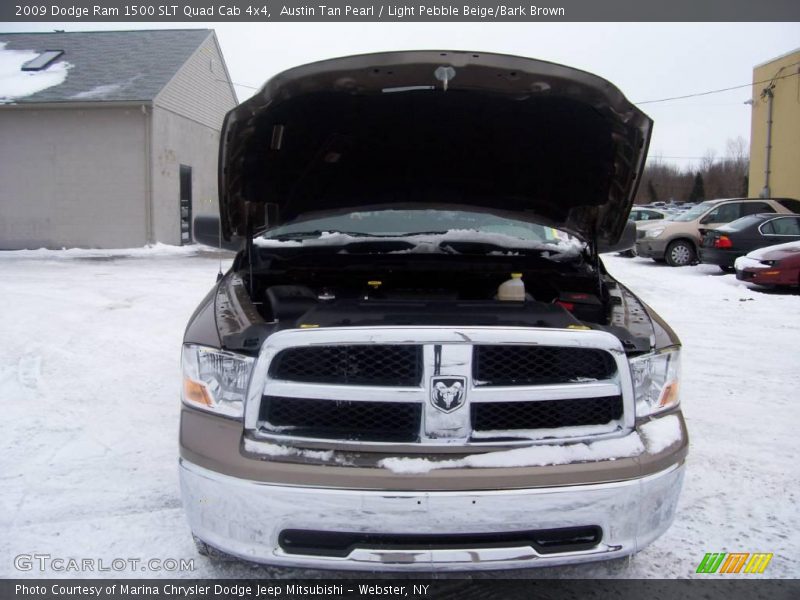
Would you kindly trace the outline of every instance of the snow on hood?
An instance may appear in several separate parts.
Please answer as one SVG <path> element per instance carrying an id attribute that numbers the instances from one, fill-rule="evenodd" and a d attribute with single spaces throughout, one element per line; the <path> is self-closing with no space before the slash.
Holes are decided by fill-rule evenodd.
<path id="1" fill-rule="evenodd" d="M 23 64 L 39 56 L 40 52 L 33 50 L 5 50 L 6 42 L 0 42 L 0 103 L 13 103 L 16 99 L 32 95 L 46 89 L 63 83 L 66 79 L 68 70 L 73 66 L 69 63 L 64 61 L 57 61 L 41 71 L 22 71 L 21 68 Z"/>
<path id="2" fill-rule="evenodd" d="M 407 242 L 416 246 L 407 250 L 396 251 L 392 253 L 434 253 L 440 251 L 440 245 L 449 242 L 479 242 L 498 246 L 511 250 L 538 250 L 554 252 L 554 258 L 571 258 L 580 254 L 587 245 L 574 238 L 556 242 L 545 242 L 526 240 L 512 236 L 496 233 L 487 233 L 474 230 L 458 229 L 439 234 L 425 234 L 402 236 L 382 236 L 366 237 L 337 232 L 322 232 L 319 237 L 300 240 L 284 240 L 272 239 L 262 236 L 255 239 L 253 244 L 265 248 L 314 247 L 327 246 L 343 246 L 348 244 L 368 241 Z"/>
<path id="3" fill-rule="evenodd" d="M 747 254 L 748 255 L 737 257 L 734 264 L 735 270 L 755 269 L 755 270 L 772 268 L 771 264 L 765 264 L 761 261 L 778 260 L 787 256 L 785 254 L 800 253 L 800 241 L 796 241 L 759 248 Z"/>
<path id="4" fill-rule="evenodd" d="M 747 257 L 757 260 L 763 260 L 769 258 L 768 255 L 774 252 L 787 252 L 791 253 L 796 252 L 800 252 L 800 241 L 794 241 L 761 248 L 753 251 L 747 254 Z"/>

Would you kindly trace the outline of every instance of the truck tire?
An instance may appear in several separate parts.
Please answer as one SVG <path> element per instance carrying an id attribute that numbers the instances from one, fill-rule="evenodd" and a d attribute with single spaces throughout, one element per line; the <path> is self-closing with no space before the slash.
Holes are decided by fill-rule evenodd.
<path id="1" fill-rule="evenodd" d="M 664 257 L 667 263 L 673 267 L 687 266 L 696 263 L 696 253 L 693 245 L 688 240 L 675 240 L 668 245 Z"/>

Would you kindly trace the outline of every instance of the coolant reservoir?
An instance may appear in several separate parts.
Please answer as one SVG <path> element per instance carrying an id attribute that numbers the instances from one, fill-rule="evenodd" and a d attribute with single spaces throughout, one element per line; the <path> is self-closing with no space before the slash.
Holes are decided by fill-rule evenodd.
<path id="1" fill-rule="evenodd" d="M 525 299 L 525 288 L 524 283 L 522 280 L 522 273 L 512 273 L 510 279 L 502 283 L 498 288 L 497 299 L 501 301 L 514 301 L 523 302 Z"/>

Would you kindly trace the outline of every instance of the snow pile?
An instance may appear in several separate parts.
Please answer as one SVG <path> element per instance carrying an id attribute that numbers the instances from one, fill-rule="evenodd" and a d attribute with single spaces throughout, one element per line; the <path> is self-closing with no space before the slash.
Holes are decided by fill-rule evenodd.
<path id="1" fill-rule="evenodd" d="M 674 415 L 664 417 L 652 420 L 640 426 L 638 430 L 647 448 L 648 453 L 655 454 L 664 450 L 673 444 L 679 441 L 681 437 L 681 427 L 678 417 Z"/>
<path id="2" fill-rule="evenodd" d="M 282 240 L 259 237 L 254 240 L 254 244 L 260 247 L 269 248 L 337 246 L 366 241 L 403 242 L 416 245 L 416 247 L 393 253 L 418 253 L 441 252 L 441 246 L 449 242 L 473 242 L 496 245 L 511 250 L 540 250 L 553 252 L 556 258 L 576 257 L 586 247 L 583 243 L 573 238 L 556 242 L 547 242 L 527 240 L 499 233 L 489 233 L 465 229 L 455 229 L 439 234 L 425 234 L 402 236 L 383 236 L 367 237 L 338 232 L 323 232 L 317 237 L 300 240 Z"/>
<path id="3" fill-rule="evenodd" d="M 655 455 L 681 439 L 681 427 L 677 416 L 671 415 L 648 422 L 635 431 L 621 438 L 607 439 L 589 443 L 543 445 L 471 455 L 458 459 L 435 461 L 423 458 L 389 458 L 379 461 L 379 465 L 396 473 L 415 474 L 426 473 L 436 469 L 474 467 L 484 468 L 503 467 L 524 467 L 557 465 L 588 461 L 612 460 L 637 456 L 645 452 Z M 566 431 L 558 430 L 560 435 L 599 434 L 598 426 L 572 427 Z M 539 439 L 554 434 L 554 430 L 530 430 L 518 433 L 520 438 Z M 613 429 L 618 426 L 618 422 L 613 421 L 599 428 Z M 493 432 L 482 432 L 472 437 L 497 437 L 488 435 Z"/>
<path id="4" fill-rule="evenodd" d="M 297 457 L 326 462 L 344 466 L 349 466 L 353 463 L 346 455 L 329 450 L 327 451 L 319 451 L 307 449 L 303 449 L 246 438 L 244 440 L 244 450 L 253 454 L 268 457 Z"/>
<path id="5" fill-rule="evenodd" d="M 130 257 L 141 258 L 165 256 L 183 256 L 192 255 L 202 250 L 206 250 L 210 248 L 202 245 L 173 246 L 161 243 L 157 243 L 138 248 L 116 249 L 92 249 L 74 248 L 55 250 L 43 248 L 32 250 L 17 250 L 0 252 L 0 260 L 7 259 L 50 259 L 119 258 Z"/>
<path id="6" fill-rule="evenodd" d="M 0 42 L 0 103 L 13 103 L 16 99 L 28 96 L 54 86 L 62 84 L 66 79 L 68 70 L 73 66 L 64 61 L 57 61 L 41 71 L 22 71 L 21 68 L 23 64 L 39 56 L 40 52 L 32 50 L 5 50 L 6 42 Z"/>
<path id="7" fill-rule="evenodd" d="M 473 467 L 477 468 L 522 467 L 557 465 L 586 461 L 611 460 L 641 455 L 645 449 L 638 434 L 634 432 L 624 437 L 588 443 L 561 445 L 544 445 L 471 455 L 458 459 L 435 461 L 423 458 L 389 458 L 379 461 L 379 465 L 396 473 L 413 474 L 426 473 L 436 469 Z"/>
<path id="8" fill-rule="evenodd" d="M 620 420 L 613 420 L 605 424 L 599 425 L 587 425 L 568 427 L 564 427 L 556 429 L 520 429 L 512 431 L 495 431 L 491 430 L 477 431 L 472 432 L 472 438 L 477 439 L 489 439 L 503 437 L 509 438 L 510 437 L 522 439 L 539 440 L 550 438 L 574 438 L 592 435 L 598 435 L 612 432 L 618 430 L 621 426 Z"/>
<path id="9" fill-rule="evenodd" d="M 284 457 L 295 456 L 324 461 L 331 461 L 334 457 L 334 451 L 314 451 L 305 449 L 301 449 L 253 440 L 246 438 L 244 440 L 244 449 L 248 452 L 264 456 L 275 457 Z"/>

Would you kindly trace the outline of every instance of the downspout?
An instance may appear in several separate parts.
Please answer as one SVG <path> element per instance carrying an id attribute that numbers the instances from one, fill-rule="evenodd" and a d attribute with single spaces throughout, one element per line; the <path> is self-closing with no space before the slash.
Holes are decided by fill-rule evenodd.
<path id="1" fill-rule="evenodd" d="M 774 95 L 773 93 L 774 83 L 762 91 L 762 98 L 766 97 L 768 110 L 767 117 L 765 171 L 765 181 L 764 186 L 760 192 L 760 197 L 765 198 L 770 198 L 770 189 L 769 185 L 770 181 L 771 142 L 771 136 L 773 121 L 773 101 Z"/>
<path id="2" fill-rule="evenodd" d="M 140 108 L 144 118 L 144 155 L 145 177 L 145 232 L 146 244 L 154 244 L 153 225 L 153 204 L 152 181 L 152 150 L 151 146 L 152 142 L 150 119 L 152 113 L 148 113 L 147 105 L 143 104 Z"/>
<path id="3" fill-rule="evenodd" d="M 762 91 L 761 94 L 762 99 L 765 95 L 767 99 L 767 157 L 764 164 L 764 186 L 761 190 L 760 196 L 763 198 L 769 198 L 769 167 L 770 155 L 772 152 L 772 100 L 774 96 L 772 92 L 773 85 L 772 85 Z"/>

